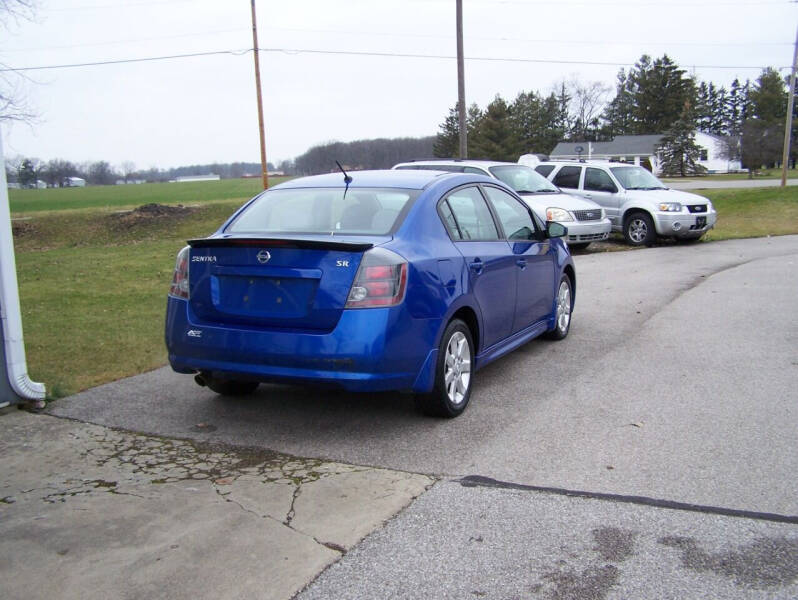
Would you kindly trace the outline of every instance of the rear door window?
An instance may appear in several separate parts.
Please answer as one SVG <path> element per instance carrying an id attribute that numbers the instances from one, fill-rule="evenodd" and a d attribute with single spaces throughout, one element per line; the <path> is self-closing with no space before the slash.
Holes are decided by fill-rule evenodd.
<path id="1" fill-rule="evenodd" d="M 563 166 L 554 177 L 553 182 L 557 187 L 576 189 L 579 187 L 579 181 L 582 168 L 574 166 Z"/>
<path id="2" fill-rule="evenodd" d="M 535 171 L 536 171 L 545 177 L 549 177 L 548 176 L 552 171 L 554 169 L 554 165 L 539 165 L 535 167 Z"/>
<path id="3" fill-rule="evenodd" d="M 456 190 L 448 195 L 445 200 L 451 212 L 455 222 L 458 234 L 454 239 L 465 241 L 491 241 L 499 239 L 498 230 L 485 200 L 479 190 L 475 187 L 467 187 Z M 442 209 L 443 215 L 446 220 L 445 213 Z"/>

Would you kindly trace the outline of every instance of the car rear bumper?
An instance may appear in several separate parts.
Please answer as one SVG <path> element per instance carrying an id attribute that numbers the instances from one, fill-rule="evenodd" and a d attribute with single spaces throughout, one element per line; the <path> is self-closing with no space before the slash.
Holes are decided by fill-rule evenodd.
<path id="1" fill-rule="evenodd" d="M 345 310 L 334 330 L 327 332 L 317 332 L 250 328 L 204 323 L 193 315 L 188 302 L 170 297 L 167 306 L 165 337 L 171 366 L 177 372 L 188 373 L 211 371 L 222 377 L 328 385 L 352 391 L 374 391 L 403 390 L 425 392 L 432 388 L 431 378 L 437 352 L 435 343 L 440 320 L 411 318 L 403 307 Z"/>
<path id="2" fill-rule="evenodd" d="M 717 213 L 713 211 L 705 213 L 661 213 L 656 216 L 655 225 L 658 235 L 682 238 L 699 237 L 709 230 L 713 228 L 717 220 Z"/>
<path id="3" fill-rule="evenodd" d="M 597 221 L 578 221 L 561 223 L 568 229 L 567 240 L 570 243 L 585 243 L 595 241 L 603 241 L 608 238 L 612 227 L 610 220 L 607 218 Z"/>

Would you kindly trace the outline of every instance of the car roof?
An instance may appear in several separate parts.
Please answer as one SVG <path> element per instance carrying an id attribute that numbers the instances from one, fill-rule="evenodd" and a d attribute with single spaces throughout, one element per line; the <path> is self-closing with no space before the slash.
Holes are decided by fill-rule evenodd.
<path id="1" fill-rule="evenodd" d="M 430 170 L 368 170 L 366 171 L 348 171 L 347 173 L 352 179 L 348 187 L 355 188 L 376 188 L 383 187 L 388 188 L 423 189 L 432 182 L 442 177 L 455 175 L 455 174 Z M 269 189 L 279 189 L 321 187 L 339 188 L 345 186 L 344 175 L 340 172 L 296 178 L 277 185 Z"/>
<path id="2" fill-rule="evenodd" d="M 580 161 L 574 160 L 551 160 L 549 161 L 542 161 L 535 167 L 542 165 L 551 165 L 555 166 L 559 165 L 572 166 L 582 166 L 603 167 L 612 168 L 619 167 L 626 168 L 639 166 L 638 165 L 621 162 L 614 162 L 603 160 L 584 160 Z"/>
<path id="3" fill-rule="evenodd" d="M 524 166 L 517 163 L 501 161 L 494 161 L 482 159 L 423 159 L 404 162 L 394 165 L 393 170 L 401 166 L 426 165 L 457 166 L 489 167 L 494 166 Z"/>

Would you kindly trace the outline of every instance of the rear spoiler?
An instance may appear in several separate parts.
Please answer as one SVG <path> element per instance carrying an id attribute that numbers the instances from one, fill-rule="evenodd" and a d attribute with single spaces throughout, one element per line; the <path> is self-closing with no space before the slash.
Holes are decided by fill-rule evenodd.
<path id="1" fill-rule="evenodd" d="M 373 243 L 352 242 L 333 240 L 289 239 L 273 238 L 205 238 L 186 241 L 193 248 L 236 247 L 274 247 L 300 249 L 338 250 L 356 252 L 365 251 L 373 247 Z"/>

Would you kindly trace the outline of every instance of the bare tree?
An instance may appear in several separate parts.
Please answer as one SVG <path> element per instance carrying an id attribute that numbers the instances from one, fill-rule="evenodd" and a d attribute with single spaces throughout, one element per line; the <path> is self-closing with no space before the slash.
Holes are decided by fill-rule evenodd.
<path id="1" fill-rule="evenodd" d="M 27 78 L 20 73 L 12 70 L 8 70 L 0 73 L 0 121 L 12 120 L 30 122 L 37 116 L 30 108 L 21 85 Z M 18 24 L 20 20 L 32 20 L 35 14 L 37 6 L 37 0 L 0 0 L 0 29 L 7 29 L 10 21 Z M 0 62 L 0 68 L 11 69 L 8 65 Z"/>
<path id="2" fill-rule="evenodd" d="M 612 88 L 604 83 L 599 81 L 585 83 L 579 80 L 576 75 L 572 75 L 568 80 L 563 79 L 556 87 L 557 93 L 567 100 L 568 121 L 570 138 L 574 140 L 582 141 L 596 138 L 599 127 L 599 118 L 606 106 Z"/>
<path id="3" fill-rule="evenodd" d="M 136 166 L 134 162 L 130 161 L 124 161 L 118 166 L 123 176 L 125 183 L 127 183 L 131 175 L 136 172 Z"/>

